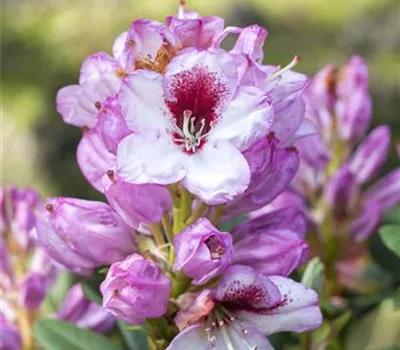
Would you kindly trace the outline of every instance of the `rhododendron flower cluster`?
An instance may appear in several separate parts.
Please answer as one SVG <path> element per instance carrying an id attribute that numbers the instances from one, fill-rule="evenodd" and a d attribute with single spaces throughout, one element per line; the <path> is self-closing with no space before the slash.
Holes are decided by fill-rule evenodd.
<path id="1" fill-rule="evenodd" d="M 367 130 L 370 126 L 372 116 L 371 99 L 368 90 L 368 69 L 363 59 L 354 55 L 345 66 L 339 69 L 332 65 L 328 65 L 315 75 L 309 88 L 305 91 L 304 98 L 306 105 L 306 117 L 316 125 L 318 133 L 298 141 L 295 146 L 300 150 L 301 165 L 293 184 L 293 189 L 282 194 L 275 203 L 275 207 L 293 205 L 306 214 L 312 227 L 314 250 L 326 263 L 331 268 L 332 288 L 336 293 L 339 286 L 335 274 L 339 273 L 339 280 L 347 287 L 362 289 L 361 281 L 352 281 L 347 278 L 349 271 L 359 270 L 361 260 L 367 256 L 363 243 L 374 233 L 381 221 L 384 211 L 394 207 L 400 203 L 400 167 L 396 168 L 380 179 L 376 179 L 388 156 L 391 144 L 391 134 L 389 126 L 379 125 L 366 135 Z M 335 246 L 334 253 L 327 246 Z"/>
<path id="2" fill-rule="evenodd" d="M 322 322 L 317 293 L 288 277 L 292 272 L 306 262 L 309 249 L 305 239 L 306 219 L 298 208 L 284 208 L 247 221 L 226 231 L 221 225 L 233 218 L 250 213 L 270 203 L 290 184 L 299 166 L 299 154 L 293 144 L 315 132 L 311 122 L 304 119 L 305 107 L 302 95 L 308 81 L 305 75 L 291 71 L 300 59 L 296 55 L 286 67 L 263 64 L 263 47 L 268 31 L 256 25 L 244 28 L 224 27 L 224 19 L 215 16 L 207 17 L 185 9 L 182 3 L 178 15 L 167 18 L 165 23 L 148 20 L 137 20 L 114 41 L 111 55 L 102 52 L 89 56 L 82 65 L 78 84 L 62 88 L 57 95 L 57 108 L 65 122 L 82 128 L 83 135 L 77 149 L 77 161 L 83 174 L 93 187 L 105 195 L 107 203 L 73 198 L 50 198 L 44 206 L 37 224 L 37 236 L 41 245 L 54 260 L 75 273 L 85 276 L 106 271 L 100 287 L 104 310 L 133 325 L 145 325 L 153 348 L 184 349 L 273 349 L 265 336 L 282 331 L 302 332 L 318 328 Z M 221 45 L 226 36 L 237 36 L 232 50 L 224 50 Z"/>

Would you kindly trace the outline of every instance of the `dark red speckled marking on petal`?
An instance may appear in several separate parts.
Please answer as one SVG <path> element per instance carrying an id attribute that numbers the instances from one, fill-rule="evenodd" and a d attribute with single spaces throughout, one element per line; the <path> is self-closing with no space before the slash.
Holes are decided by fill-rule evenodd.
<path id="1" fill-rule="evenodd" d="M 174 76 L 168 88 L 169 90 L 170 99 L 166 100 L 166 103 L 176 121 L 177 127 L 182 128 L 183 124 L 183 113 L 186 109 L 192 111 L 193 115 L 196 119 L 195 124 L 197 130 L 199 128 L 201 119 L 205 119 L 206 123 L 204 133 L 207 133 L 210 129 L 212 124 L 218 120 L 218 110 L 227 97 L 229 91 L 227 86 L 220 79 L 216 73 L 208 71 L 206 66 L 194 66 L 192 69 L 180 72 Z"/>

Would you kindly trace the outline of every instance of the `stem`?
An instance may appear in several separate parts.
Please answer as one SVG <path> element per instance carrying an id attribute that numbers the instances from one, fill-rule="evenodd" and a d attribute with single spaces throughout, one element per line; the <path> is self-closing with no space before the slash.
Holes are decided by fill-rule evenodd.
<path id="1" fill-rule="evenodd" d="M 216 206 L 212 215 L 211 222 L 214 224 L 212 225 L 217 225 L 218 222 L 221 217 L 222 217 L 223 213 L 223 205 L 220 205 Z"/>
<path id="2" fill-rule="evenodd" d="M 153 236 L 157 245 L 158 246 L 162 245 L 166 243 L 162 232 L 161 227 L 159 223 L 155 223 L 151 224 L 151 230 L 153 234 Z"/>
<path id="3" fill-rule="evenodd" d="M 180 232 L 185 226 L 181 219 L 181 208 L 179 207 L 174 207 L 173 210 L 173 234 L 176 234 Z"/>
<path id="4" fill-rule="evenodd" d="M 182 185 L 181 188 L 181 219 L 184 223 L 191 213 L 192 200 L 190 192 L 186 190 Z"/>
<path id="5" fill-rule="evenodd" d="M 311 333 L 309 332 L 305 332 L 299 335 L 300 339 L 300 349 L 303 350 L 310 350 L 311 348 Z"/>
<path id="6" fill-rule="evenodd" d="M 168 214 L 165 214 L 162 218 L 162 225 L 165 232 L 167 236 L 169 243 L 173 244 L 173 229 L 171 225 L 170 219 Z"/>
<path id="7" fill-rule="evenodd" d="M 194 223 L 196 220 L 204 215 L 208 208 L 208 206 L 206 203 L 202 202 L 198 207 L 186 221 L 186 225 L 190 225 Z"/>
<path id="8" fill-rule="evenodd" d="M 171 298 L 176 298 L 180 295 L 187 290 L 190 285 L 191 281 L 183 272 L 178 272 L 173 280 L 172 287 Z"/>

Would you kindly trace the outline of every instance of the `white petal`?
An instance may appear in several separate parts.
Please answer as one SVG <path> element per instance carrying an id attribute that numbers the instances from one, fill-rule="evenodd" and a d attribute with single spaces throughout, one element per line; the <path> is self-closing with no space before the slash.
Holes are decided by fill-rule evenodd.
<path id="1" fill-rule="evenodd" d="M 163 130 L 167 127 L 171 127 L 172 123 L 170 116 L 164 101 L 163 79 L 162 75 L 152 71 L 144 70 L 138 70 L 127 77 L 122 83 L 120 91 L 120 103 L 123 115 L 128 126 L 131 130 L 136 131 L 147 128 Z"/>
<path id="2" fill-rule="evenodd" d="M 127 59 L 125 49 L 125 44 L 127 40 L 128 34 L 128 32 L 123 32 L 116 38 L 113 44 L 112 50 L 114 58 L 117 60 L 121 67 L 125 69 L 127 64 Z"/>
<path id="3" fill-rule="evenodd" d="M 192 193 L 197 195 L 205 202 L 213 205 L 225 203 L 231 200 L 237 195 L 245 191 L 248 186 L 250 179 L 250 168 L 244 156 L 234 147 L 226 142 L 220 142 L 216 143 L 206 142 L 203 148 L 188 158 L 187 174 L 182 183 Z"/>
<path id="4" fill-rule="evenodd" d="M 154 130 L 145 130 L 144 132 L 131 134 L 122 140 L 118 147 L 117 156 L 117 171 L 123 180 L 129 182 L 137 184 L 149 183 L 164 184 L 174 183 L 182 179 L 186 172 L 185 163 L 189 156 L 184 153 L 173 143 L 170 135 Z"/>
<path id="5" fill-rule="evenodd" d="M 96 81 L 104 79 L 114 81 L 119 84 L 119 79 L 116 73 L 118 66 L 118 64 L 114 58 L 106 53 L 100 52 L 92 55 L 86 58 L 82 65 L 80 72 L 80 76 L 79 83 L 81 84 L 87 81 Z"/>
<path id="6" fill-rule="evenodd" d="M 237 94 L 223 113 L 210 134 L 209 139 L 220 140 L 224 140 L 228 141 L 241 150 L 245 150 L 262 137 L 266 135 L 271 128 L 274 119 L 274 115 L 269 96 L 256 87 L 244 86 L 240 88 Z"/>
<path id="7" fill-rule="evenodd" d="M 240 328 L 242 326 L 235 321 L 228 326 L 224 326 L 219 330 L 210 333 L 208 337 L 205 331 L 205 325 L 195 325 L 187 328 L 178 334 L 171 343 L 167 349 L 168 350 L 185 350 L 189 349 L 204 350 L 218 349 L 219 350 L 249 350 L 253 349 L 266 350 L 273 350 L 272 346 L 265 336 L 257 329 L 253 327 Z M 212 342 L 212 337 L 216 338 Z"/>
<path id="8" fill-rule="evenodd" d="M 171 90 L 170 85 L 174 83 L 174 77 L 178 74 L 184 71 L 191 71 L 195 66 L 205 68 L 205 70 L 215 76 L 215 80 L 223 84 L 225 88 L 223 101 L 220 103 L 218 112 L 224 109 L 224 107 L 229 102 L 236 91 L 237 87 L 237 68 L 234 60 L 226 51 L 218 49 L 201 50 L 193 49 L 188 50 L 184 50 L 183 53 L 172 59 L 167 68 L 165 75 L 165 89 L 167 93 Z M 173 96 L 167 96 L 167 98 L 173 98 Z"/>
<path id="9" fill-rule="evenodd" d="M 302 332 L 318 328 L 322 322 L 322 315 L 319 307 L 318 296 L 316 292 L 288 278 L 277 276 L 271 276 L 270 279 L 278 288 L 283 298 L 281 302 L 276 306 L 266 310 L 258 312 L 239 311 L 235 314 L 240 319 L 253 324 L 261 329 L 267 334 L 286 331 L 297 332 Z"/>

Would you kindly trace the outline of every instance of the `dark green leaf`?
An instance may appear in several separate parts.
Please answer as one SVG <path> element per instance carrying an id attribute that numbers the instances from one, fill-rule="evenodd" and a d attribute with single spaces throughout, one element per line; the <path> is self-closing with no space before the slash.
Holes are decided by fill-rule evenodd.
<path id="1" fill-rule="evenodd" d="M 392 250 L 394 252 L 400 257 L 400 225 L 385 225 L 379 229 L 379 233 L 382 240 L 388 248 Z"/>
<path id="2" fill-rule="evenodd" d="M 82 280 L 84 281 L 81 281 L 82 288 L 86 298 L 96 303 L 101 305 L 102 303 L 102 298 L 100 292 L 96 287 L 89 283 L 90 282 L 86 280 Z"/>
<path id="3" fill-rule="evenodd" d="M 34 326 L 34 335 L 39 344 L 46 350 L 120 350 L 105 337 L 85 329 L 81 329 L 70 323 L 64 321 L 52 319 L 44 319 L 36 322 Z"/>
<path id="4" fill-rule="evenodd" d="M 397 207 L 392 209 L 384 213 L 384 222 L 390 224 L 400 224 L 400 206 Z"/>
<path id="5" fill-rule="evenodd" d="M 142 329 L 131 329 L 129 324 L 123 321 L 119 320 L 117 322 L 118 328 L 119 328 L 123 338 L 126 345 L 129 350 L 147 350 L 148 346 L 147 337 L 145 333 Z"/>

